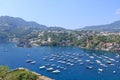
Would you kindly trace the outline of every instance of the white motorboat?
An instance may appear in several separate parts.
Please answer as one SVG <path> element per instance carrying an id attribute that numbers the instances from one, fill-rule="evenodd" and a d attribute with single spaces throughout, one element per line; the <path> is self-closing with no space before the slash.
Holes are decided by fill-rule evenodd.
<path id="1" fill-rule="evenodd" d="M 29 62 L 32 64 L 36 64 L 36 61 L 31 61 L 33 62 Z"/>
<path id="2" fill-rule="evenodd" d="M 43 69 L 46 68 L 44 67 L 46 66 L 42 66 L 38 68 Z"/>
<path id="3" fill-rule="evenodd" d="M 93 66 L 86 66 L 87 69 L 93 69 Z"/>
<path id="4" fill-rule="evenodd" d="M 56 69 L 58 70 L 51 71 L 54 73 L 60 73 L 60 70 Z"/>
<path id="5" fill-rule="evenodd" d="M 48 71 L 52 71 L 53 70 L 52 66 L 51 68 L 47 68 Z"/>
<path id="6" fill-rule="evenodd" d="M 99 68 L 98 67 L 98 71 L 99 73 L 103 72 L 103 69 Z"/>

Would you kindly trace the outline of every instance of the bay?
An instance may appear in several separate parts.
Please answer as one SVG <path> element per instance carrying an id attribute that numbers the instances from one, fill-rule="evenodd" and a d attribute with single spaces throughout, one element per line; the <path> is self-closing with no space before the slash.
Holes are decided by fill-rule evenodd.
<path id="1" fill-rule="evenodd" d="M 23 48 L 18 48 L 14 46 L 17 44 L 12 43 L 9 43 L 5 44 L 0 44 L 0 65 L 6 65 L 13 69 L 21 67 L 27 68 L 31 70 L 39 73 L 45 76 L 47 76 L 53 79 L 58 80 L 120 80 L 120 59 L 119 54 L 115 53 L 105 52 L 97 51 L 93 51 L 85 50 L 75 47 L 46 47 L 48 46 L 41 47 Z M 51 68 L 50 67 L 54 68 L 54 70 L 59 69 L 60 71 L 61 72 L 56 74 L 51 71 L 47 71 L 46 69 L 41 69 L 38 67 L 43 66 L 47 64 L 49 64 L 50 65 L 45 67 L 47 68 Z M 24 62 L 27 60 L 32 60 L 37 62 L 34 64 Z M 63 59 L 65 59 L 65 63 L 61 63 L 58 61 L 63 61 Z M 111 61 L 111 64 L 107 64 L 106 60 L 107 61 Z M 99 72 L 98 68 L 103 70 L 103 72 Z M 108 67 L 103 67 L 101 64 L 104 64 Z M 94 67 L 91 69 L 86 68 L 89 66 L 90 67 Z M 96 60 L 100 61 L 101 63 L 100 65 L 99 62 L 98 64 Z M 69 65 L 69 63 L 74 64 L 73 66 Z M 59 66 L 62 68 L 57 68 Z M 45 61 L 44 59 L 45 57 Z"/>

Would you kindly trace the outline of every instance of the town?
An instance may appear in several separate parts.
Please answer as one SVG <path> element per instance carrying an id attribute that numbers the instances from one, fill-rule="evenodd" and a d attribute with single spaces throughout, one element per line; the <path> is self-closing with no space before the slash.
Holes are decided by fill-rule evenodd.
<path id="1" fill-rule="evenodd" d="M 28 47 L 33 46 L 76 46 L 81 48 L 97 50 L 110 51 L 117 51 L 117 53 L 120 49 L 120 32 L 105 32 L 107 31 L 103 32 L 89 31 L 80 30 L 82 31 L 70 30 L 56 30 L 41 31 L 35 30 L 37 31 L 33 31 L 32 33 L 22 37 L 23 38 L 18 39 L 18 40 L 20 44 L 17 45 L 20 46 L 30 46 Z M 17 39 L 12 39 L 12 41 L 14 41 Z M 24 45 L 25 44 L 27 45 Z"/>

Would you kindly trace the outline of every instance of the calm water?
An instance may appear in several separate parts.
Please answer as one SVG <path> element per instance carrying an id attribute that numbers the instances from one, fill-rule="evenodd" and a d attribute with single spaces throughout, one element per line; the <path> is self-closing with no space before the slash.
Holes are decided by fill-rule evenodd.
<path id="1" fill-rule="evenodd" d="M 110 54 L 103 52 L 98 52 L 88 51 L 73 47 L 42 47 L 24 48 L 17 48 L 16 49 L 15 44 L 0 44 L 0 65 L 8 65 L 12 69 L 20 67 L 24 67 L 29 69 L 33 71 L 35 71 L 43 75 L 47 76 L 56 80 L 120 80 L 120 59 L 118 55 L 116 53 L 114 54 L 108 53 Z M 51 64 L 46 68 L 52 67 L 51 65 L 54 64 L 53 68 L 55 69 L 59 69 L 56 66 L 59 66 L 66 68 L 66 70 L 60 69 L 61 72 L 57 74 L 52 73 L 51 71 L 47 71 L 46 69 L 39 69 L 39 67 L 44 65 L 47 64 Z M 71 66 L 66 63 L 60 63 L 56 61 L 63 61 L 61 60 L 65 59 L 67 63 L 67 61 L 68 59 L 68 62 L 71 61 L 70 63 L 74 64 L 74 66 Z M 27 60 L 30 59 L 36 61 L 36 65 L 35 63 L 34 65 L 29 63 L 24 62 Z M 96 63 L 96 60 L 99 60 L 101 63 L 106 65 L 108 67 L 104 67 L 98 63 Z M 103 72 L 99 73 L 98 72 L 98 68 L 103 69 Z M 91 69 L 87 69 L 86 66 L 93 66 L 93 68 Z M 111 61 L 111 64 L 107 64 L 106 62 L 107 60 Z M 47 58 L 47 60 L 43 60 L 43 58 Z M 28 57 L 27 55 L 29 54 L 30 56 Z M 53 59 L 52 61 L 49 59 Z M 108 60 L 111 59 L 113 60 Z"/>

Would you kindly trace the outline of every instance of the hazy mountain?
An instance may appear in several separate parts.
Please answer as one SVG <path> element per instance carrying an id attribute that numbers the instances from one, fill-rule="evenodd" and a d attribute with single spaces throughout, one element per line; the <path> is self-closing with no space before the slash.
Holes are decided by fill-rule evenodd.
<path id="1" fill-rule="evenodd" d="M 48 27 L 48 30 L 67 30 L 61 27 L 59 27 L 53 26 L 55 27 Z"/>
<path id="2" fill-rule="evenodd" d="M 28 22 L 20 18 L 11 17 L 7 16 L 1 16 L 0 19 L 0 27 L 4 27 L 8 28 L 6 27 L 11 28 L 19 28 L 24 27 L 33 28 L 37 28 L 46 29 L 47 27 L 48 26 L 41 25 L 35 22 Z"/>
<path id="3" fill-rule="evenodd" d="M 21 18 L 15 17 L 5 16 L 1 16 L 0 19 L 0 29 L 8 29 L 8 30 L 12 28 L 12 29 L 17 28 L 26 28 L 24 29 L 29 28 L 34 28 L 35 29 L 36 28 L 42 30 L 50 30 L 48 29 L 53 30 L 66 30 L 64 28 L 58 27 L 48 27 L 44 25 L 42 25 L 32 21 L 26 21 Z"/>
<path id="4" fill-rule="evenodd" d="M 1 16 L 0 19 L 0 42 L 1 42 L 5 41 L 9 39 L 9 37 L 22 37 L 32 33 L 33 32 L 40 30 L 42 31 L 46 30 L 44 31 L 49 30 L 66 30 L 64 28 L 58 27 L 48 27 L 44 25 L 42 25 L 32 21 L 26 21 L 21 18 L 15 17 L 5 16 Z"/>
<path id="5" fill-rule="evenodd" d="M 115 21 L 117 22 L 114 22 L 110 24 L 103 25 L 93 26 L 87 26 L 79 30 L 89 30 L 102 31 L 120 31 L 120 21 Z"/>

